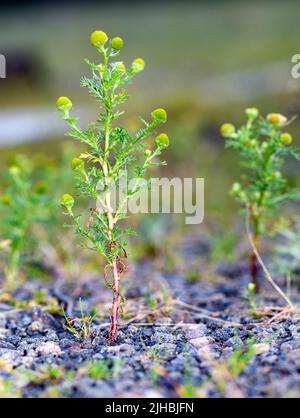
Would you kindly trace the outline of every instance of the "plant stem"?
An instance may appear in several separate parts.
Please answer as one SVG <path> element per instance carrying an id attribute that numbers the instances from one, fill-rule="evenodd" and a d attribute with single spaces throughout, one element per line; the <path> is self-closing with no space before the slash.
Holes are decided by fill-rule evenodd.
<path id="1" fill-rule="evenodd" d="M 290 299 L 289 298 L 280 288 L 274 281 L 263 261 L 256 246 L 256 244 L 251 232 L 249 222 L 249 212 L 247 212 L 246 221 L 246 229 L 248 238 L 254 254 L 258 261 L 261 267 L 262 268 L 266 278 L 276 291 L 285 301 L 290 307 L 290 308 L 294 309 L 294 307 Z"/>
<path id="2" fill-rule="evenodd" d="M 16 286 L 17 282 L 16 280 L 17 278 L 18 268 L 20 257 L 20 253 L 18 250 L 14 250 L 12 253 L 9 265 L 6 271 L 6 285 L 9 290 L 13 290 Z"/>
<path id="3" fill-rule="evenodd" d="M 113 274 L 114 279 L 113 300 L 113 309 L 111 319 L 111 323 L 110 336 L 109 340 L 110 342 L 114 342 L 116 340 L 117 336 L 118 329 L 119 313 L 119 295 L 120 281 L 120 277 L 118 271 L 117 261 L 115 259 L 112 264 Z"/>
<path id="4" fill-rule="evenodd" d="M 113 215 L 113 209 L 111 206 L 111 199 L 109 187 L 110 170 L 109 161 L 109 145 L 111 126 L 111 121 L 112 117 L 111 110 L 111 96 L 107 87 L 102 87 L 104 88 L 106 108 L 105 135 L 104 156 L 102 164 L 102 169 L 106 184 L 104 186 L 109 188 L 105 194 L 106 213 L 108 224 L 108 236 L 111 244 L 113 244 L 113 229 L 116 221 Z M 118 270 L 117 254 L 114 254 L 110 265 L 112 269 L 114 282 L 113 289 L 113 294 L 111 322 L 109 341 L 111 343 L 115 341 L 117 337 L 119 314 L 119 299 L 120 277 Z M 109 50 L 108 53 L 104 52 L 104 77 L 107 78 L 107 68 L 110 52 Z"/>
<path id="5" fill-rule="evenodd" d="M 255 286 L 255 293 L 259 293 L 260 287 L 259 281 L 258 278 L 259 265 L 258 264 L 257 258 L 254 252 L 252 250 L 252 253 L 250 257 L 250 267 L 251 281 Z M 254 235 L 253 239 L 257 248 L 259 247 L 259 237 L 256 235 Z"/>

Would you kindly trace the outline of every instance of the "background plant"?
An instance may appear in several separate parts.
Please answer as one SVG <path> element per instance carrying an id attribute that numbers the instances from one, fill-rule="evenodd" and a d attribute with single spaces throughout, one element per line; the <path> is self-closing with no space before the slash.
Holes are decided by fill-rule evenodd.
<path id="1" fill-rule="evenodd" d="M 278 273 L 283 275 L 286 277 L 287 287 L 287 294 L 290 295 L 291 293 L 291 288 L 294 281 L 299 289 L 300 253 L 300 223 L 299 219 L 296 219 L 295 223 L 289 225 L 283 226 L 279 229 L 278 234 L 278 243 L 275 247 L 274 262 L 274 267 Z"/>
<path id="2" fill-rule="evenodd" d="M 10 166 L 7 173 L 6 186 L 2 194 L 0 203 L 1 251 L 1 257 L 5 264 L 4 268 L 6 279 L 6 283 L 8 287 L 14 287 L 18 282 L 27 265 L 26 261 L 32 260 L 33 252 L 33 245 L 35 241 L 34 227 L 39 224 L 44 224 L 50 220 L 51 216 L 51 207 L 52 203 L 47 194 L 47 184 L 36 176 L 33 164 L 24 155 L 17 155 L 14 160 L 14 164 Z"/>
<path id="3" fill-rule="evenodd" d="M 252 227 L 254 245 L 258 249 L 260 245 L 261 237 L 267 233 L 266 225 L 268 220 L 285 200 L 299 198 L 299 192 L 290 189 L 282 170 L 286 157 L 291 156 L 300 159 L 300 148 L 291 146 L 292 136 L 284 130 L 291 121 L 281 114 L 273 113 L 263 117 L 259 115 L 259 111 L 255 108 L 248 108 L 246 111 L 247 123 L 237 130 L 231 123 L 224 123 L 221 128 L 222 135 L 226 137 L 226 148 L 231 147 L 238 151 L 241 157 L 241 163 L 245 171 L 242 176 L 241 183 L 237 182 L 233 184 L 230 192 L 240 204 L 243 212 Z M 259 285 L 257 277 L 258 269 L 256 253 L 251 254 L 250 268 L 252 281 L 258 291 Z"/>
<path id="4" fill-rule="evenodd" d="M 108 263 L 104 272 L 105 283 L 113 289 L 113 303 L 111 317 L 110 342 L 116 340 L 120 305 L 123 300 L 120 294 L 120 279 L 126 268 L 125 260 L 127 256 L 125 248 L 126 244 L 126 239 L 133 231 L 120 227 L 120 221 L 127 217 L 123 212 L 124 204 L 133 196 L 140 192 L 142 187 L 140 181 L 144 176 L 147 169 L 164 163 L 155 160 L 161 153 L 162 149 L 169 145 L 169 137 L 164 133 L 155 137 L 155 147 L 148 148 L 142 141 L 155 133 L 156 126 L 167 121 L 167 115 L 164 109 L 159 108 L 152 112 L 150 122 L 141 119 L 143 126 L 137 133 L 132 134 L 124 127 L 115 125 L 116 120 L 124 113 L 117 108 L 127 100 L 127 96 L 124 86 L 128 84 L 136 74 L 143 70 L 145 64 L 143 60 L 139 58 L 134 60 L 128 70 L 123 63 L 117 60 L 113 61 L 118 55 L 123 46 L 123 40 L 118 37 L 108 40 L 107 34 L 102 31 L 94 31 L 90 38 L 91 44 L 96 47 L 102 58 L 102 63 L 98 64 L 85 60 L 92 72 L 92 78 L 82 77 L 81 85 L 88 88 L 89 92 L 100 104 L 99 114 L 96 122 L 92 122 L 84 129 L 80 128 L 77 123 L 78 119 L 70 116 L 72 101 L 66 97 L 60 97 L 57 101 L 57 106 L 70 126 L 69 135 L 80 140 L 87 146 L 87 151 L 72 160 L 71 164 L 76 174 L 78 194 L 87 198 L 93 202 L 93 207 L 77 215 L 73 211 L 74 199 L 69 193 L 62 196 L 61 203 L 66 209 L 72 220 L 76 231 L 88 241 L 92 249 L 101 253 Z M 112 206 L 112 188 L 120 183 L 126 169 L 128 182 L 135 177 L 135 185 L 129 189 L 123 201 L 117 203 L 115 210 Z M 104 188 L 103 193 L 97 189 L 100 181 Z"/>

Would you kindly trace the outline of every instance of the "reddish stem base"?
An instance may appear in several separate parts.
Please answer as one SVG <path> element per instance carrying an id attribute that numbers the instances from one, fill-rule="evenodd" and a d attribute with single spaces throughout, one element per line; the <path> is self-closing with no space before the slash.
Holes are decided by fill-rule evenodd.
<path id="1" fill-rule="evenodd" d="M 116 341 L 118 332 L 119 310 L 119 299 L 120 277 L 118 272 L 117 263 L 115 260 L 112 265 L 113 275 L 114 280 L 113 297 L 113 303 L 111 319 L 111 326 L 109 339 L 109 343 L 112 343 Z"/>
<path id="2" fill-rule="evenodd" d="M 253 253 L 250 258 L 250 267 L 251 281 L 255 286 L 255 292 L 258 293 L 259 293 L 260 288 L 260 284 L 258 278 L 258 274 L 259 270 L 258 261 L 256 255 Z"/>

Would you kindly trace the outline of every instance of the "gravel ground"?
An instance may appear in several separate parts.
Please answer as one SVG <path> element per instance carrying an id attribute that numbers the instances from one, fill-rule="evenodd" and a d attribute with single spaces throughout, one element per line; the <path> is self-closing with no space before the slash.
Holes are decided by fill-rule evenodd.
<path id="1" fill-rule="evenodd" d="M 48 285 L 30 281 L 15 292 L 15 308 L 7 301 L 0 302 L 0 397 L 220 397 L 300 397 L 300 317 L 298 313 L 276 317 L 277 310 L 265 310 L 266 306 L 280 306 L 280 302 L 269 288 L 265 289 L 266 297 L 260 299 L 256 317 L 251 314 L 243 296 L 248 278 L 243 272 L 246 268 L 241 264 L 219 265 L 216 271 L 218 279 L 216 283 L 187 279 L 183 273 L 163 273 L 155 268 L 153 263 L 145 262 L 131 267 L 126 284 L 127 305 L 117 341 L 114 345 L 107 345 L 108 328 L 106 315 L 99 315 L 90 323 L 81 321 L 79 298 L 82 296 L 84 313 L 95 306 L 98 312 L 105 312 L 111 296 L 110 291 L 91 280 L 81 284 L 80 290 L 71 286 L 62 287 L 59 292 Z M 66 321 L 56 308 L 64 297 L 76 300 L 72 310 L 74 333 L 66 328 Z M 42 286 L 45 290 L 37 301 L 37 292 Z M 190 257 L 198 257 L 197 251 L 192 254 L 189 250 Z M 206 249 L 199 244 L 200 252 L 205 253 Z M 299 294 L 293 299 L 300 303 Z M 87 330 L 81 329 L 85 322 Z"/>

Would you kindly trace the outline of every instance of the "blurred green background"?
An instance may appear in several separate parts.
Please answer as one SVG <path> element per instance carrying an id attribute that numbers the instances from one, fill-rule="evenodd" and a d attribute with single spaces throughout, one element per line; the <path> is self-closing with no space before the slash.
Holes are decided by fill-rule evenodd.
<path id="1" fill-rule="evenodd" d="M 138 115 L 145 116 L 156 106 L 168 109 L 169 119 L 166 128 L 171 138 L 171 145 L 164 155 L 169 165 L 161 170 L 166 176 L 205 177 L 205 220 L 203 224 L 191 227 L 185 226 L 180 217 L 165 216 L 162 223 L 178 225 L 179 230 L 208 231 L 218 234 L 222 231 L 231 231 L 236 223 L 236 206 L 228 195 L 230 185 L 240 172 L 237 156 L 223 147 L 224 143 L 219 133 L 219 126 L 226 120 L 238 124 L 244 120 L 244 107 L 257 106 L 263 114 L 275 111 L 291 116 L 300 112 L 300 82 L 291 77 L 291 57 L 300 51 L 300 3 L 296 1 L 269 1 L 162 2 L 38 2 L 14 4 L 0 12 L 0 52 L 7 58 L 7 79 L 0 79 L 0 162 L 2 172 L 8 159 L 14 153 L 23 152 L 30 154 L 43 152 L 61 162 L 61 145 L 70 141 L 64 135 L 66 127 L 57 114 L 54 102 L 59 95 L 70 96 L 75 104 L 75 113 L 82 115 L 83 123 L 95 116 L 96 105 L 79 83 L 81 75 L 89 73 L 83 58 L 98 60 L 94 50 L 89 44 L 89 34 L 96 29 L 102 29 L 112 36 L 122 36 L 126 42 L 120 58 L 128 64 L 137 56 L 146 60 L 146 68 L 129 88 L 130 98 L 127 111 L 122 123 L 130 128 L 139 127 Z M 295 163 L 285 167 L 292 183 L 297 183 L 299 166 Z M 150 231 L 161 230 L 160 223 L 151 216 Z M 299 120 L 290 128 L 298 144 Z M 69 154 L 75 157 L 76 150 Z M 152 173 L 156 177 L 163 173 Z"/>

